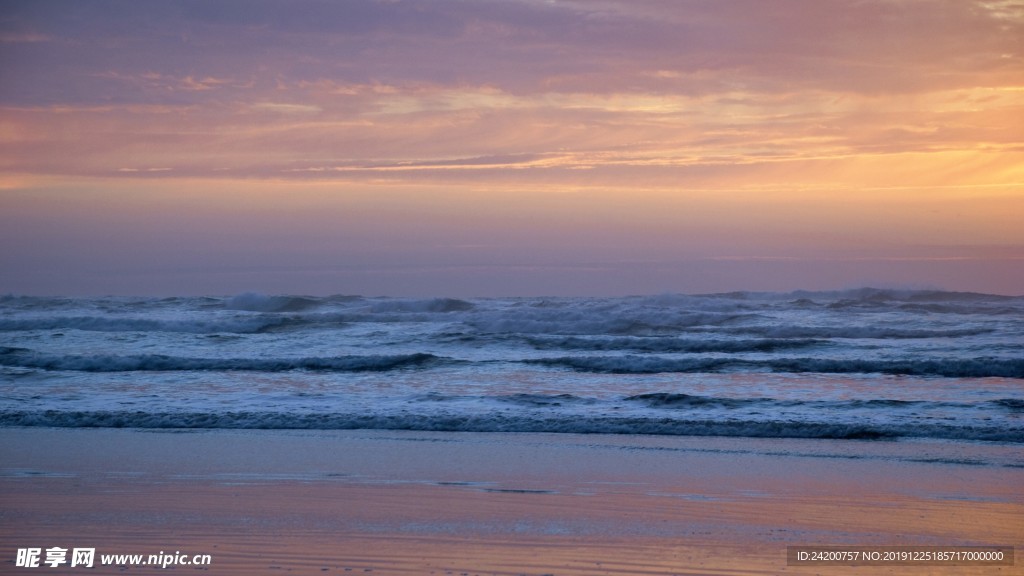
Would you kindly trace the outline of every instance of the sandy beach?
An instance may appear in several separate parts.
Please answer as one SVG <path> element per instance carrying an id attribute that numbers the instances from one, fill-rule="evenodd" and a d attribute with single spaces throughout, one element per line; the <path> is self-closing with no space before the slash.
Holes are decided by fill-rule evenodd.
<path id="1" fill-rule="evenodd" d="M 786 566 L 786 546 L 827 545 L 1019 546 L 1024 536 L 1024 473 L 1017 448 L 914 442 L 843 441 L 579 435 L 445 433 L 364 431 L 167 431 L 11 428 L 2 430 L 2 573 L 30 573 L 15 565 L 17 548 L 96 548 L 94 574 L 164 573 L 160 566 L 100 565 L 101 554 L 210 555 L 209 566 L 172 566 L 167 569 L 226 574 L 651 574 L 812 574 L 821 573 L 1020 574 L 1020 562 L 1013 566 Z M 969 454 L 981 450 L 992 465 L 976 465 Z"/>

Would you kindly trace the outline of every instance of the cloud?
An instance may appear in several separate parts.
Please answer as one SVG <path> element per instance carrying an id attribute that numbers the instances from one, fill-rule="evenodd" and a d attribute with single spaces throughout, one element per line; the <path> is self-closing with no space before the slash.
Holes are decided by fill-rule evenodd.
<path id="1" fill-rule="evenodd" d="M 269 94 L 279 87 L 324 82 L 344 86 L 486 86 L 504 95 L 644 93 L 652 97 L 670 95 L 702 96 L 740 90 L 764 94 L 809 91 L 885 95 L 1005 84 L 1020 76 L 1024 20 L 1018 3 L 1005 1 L 937 0 L 928 3 L 887 0 L 842 3 L 839 7 L 815 0 L 794 0 L 781 4 L 750 0 L 723 2 L 671 0 L 569 2 L 495 1 L 405 2 L 237 1 L 197 2 L 181 0 L 156 4 L 107 2 L 53 4 L 61 9 L 33 9 L 30 2 L 13 6 L 0 36 L 11 39 L 60 38 L 61 42 L 31 42 L 0 58 L 5 74 L 22 81 L 0 86 L 0 100 L 6 104 L 107 102 L 180 104 L 212 98 L 216 88 L 250 92 L 247 101 L 280 101 Z M 113 70 L 140 81 L 117 86 L 97 84 L 94 75 Z"/>
<path id="2" fill-rule="evenodd" d="M 208 76 L 200 79 L 195 78 L 192 76 L 187 76 L 180 81 L 179 85 L 183 90 L 200 91 L 212 90 L 230 83 L 230 79 L 216 78 Z"/>
<path id="3" fill-rule="evenodd" d="M 522 186 L 550 190 L 613 186 L 623 190 L 719 190 L 778 189 L 850 191 L 859 187 L 1012 186 L 1020 182 L 1024 126 L 1023 19 L 1018 2 L 954 0 L 868 0 L 836 4 L 816 0 L 711 2 L 683 0 L 537 2 L 533 0 L 369 2 L 183 1 L 155 3 L 71 2 L 52 10 L 17 3 L 0 30 L 5 37 L 55 39 L 6 45 L 0 56 L 0 86 L 0 170 L 13 174 L 316 181 L 414 183 L 450 183 L 460 186 Z M 148 167 L 173 167 L 172 171 L 144 172 Z"/>
<path id="4" fill-rule="evenodd" d="M 649 291 L 653 277 L 678 287 L 697 277 L 717 284 L 732 269 L 737 284 L 702 289 L 757 289 L 755 279 L 774 274 L 787 289 L 824 283 L 823 269 L 839 278 L 851 267 L 924 282 L 967 271 L 980 289 L 1010 290 L 1021 274 L 1007 275 L 1024 247 L 1019 215 L 1024 211 L 1024 6 L 1019 0 L 860 0 L 847 2 L 735 0 L 421 0 L 385 1 L 173 0 L 152 2 L 54 0 L 5 2 L 0 34 L 0 230 L 12 255 L 11 277 L 53 278 L 52 271 L 103 269 L 157 271 L 146 277 L 166 291 L 166 269 L 211 271 L 254 261 L 252 278 L 299 263 L 309 270 L 337 270 L 330 287 L 383 267 L 387 278 L 363 288 L 384 293 L 407 277 L 446 294 L 457 283 L 467 290 L 532 290 L 518 278 L 529 271 L 534 292 L 550 276 L 580 292 L 598 284 L 613 292 Z M 495 270 L 505 275 L 488 288 L 479 283 Z M 591 267 L 607 272 L 580 280 Z"/>
<path id="5" fill-rule="evenodd" d="M 250 108 L 257 111 L 266 111 L 284 114 L 298 114 L 302 115 L 309 114 L 316 114 L 324 111 L 321 107 L 314 105 L 271 102 L 260 102 L 251 105 Z"/>

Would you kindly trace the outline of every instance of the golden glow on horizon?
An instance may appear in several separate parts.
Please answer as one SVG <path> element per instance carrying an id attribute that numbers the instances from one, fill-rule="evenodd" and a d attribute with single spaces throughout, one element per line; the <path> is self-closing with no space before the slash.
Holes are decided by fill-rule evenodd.
<path id="1" fill-rule="evenodd" d="M 42 151 L 65 154 L 60 164 L 47 163 L 48 172 L 95 176 L 120 170 L 166 168 L 186 176 L 211 176 L 217 171 L 233 171 L 236 177 L 286 176 L 300 172 L 521 169 L 525 168 L 737 165 L 809 160 L 853 159 L 890 154 L 917 153 L 925 173 L 928 153 L 973 152 L 988 154 L 997 165 L 1003 152 L 1016 164 L 1024 128 L 1024 88 L 1011 86 L 932 92 L 897 98 L 816 93 L 761 95 L 731 92 L 702 97 L 632 94 L 548 94 L 516 98 L 492 89 L 472 91 L 414 88 L 409 94 L 392 87 L 367 110 L 353 113 L 314 98 L 315 104 L 265 102 L 197 107 L 95 107 L 7 108 L 0 110 L 0 141 L 15 151 L 6 164 L 9 171 L 27 171 Z M 984 184 L 1002 180 L 989 173 L 978 173 Z"/>

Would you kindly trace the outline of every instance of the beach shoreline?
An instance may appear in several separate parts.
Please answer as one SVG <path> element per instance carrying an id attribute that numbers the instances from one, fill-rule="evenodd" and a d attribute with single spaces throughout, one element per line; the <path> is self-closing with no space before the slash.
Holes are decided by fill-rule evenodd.
<path id="1" fill-rule="evenodd" d="M 821 574 L 821 566 L 786 566 L 786 546 L 854 545 L 1015 546 L 1022 540 L 1024 470 L 1018 448 L 974 443 L 810 440 L 591 435 L 451 433 L 397 431 L 173 430 L 2 428 L 3 557 L 0 572 L 14 572 L 18 547 L 95 547 L 98 554 L 209 554 L 210 566 L 176 566 L 219 574 L 311 573 L 436 574 Z M 919 573 L 1019 573 L 1018 566 L 915 567 Z M 899 573 L 907 567 L 829 567 L 827 573 Z M 162 573 L 152 566 L 97 566 L 89 573 Z M 964 455 L 987 451 L 985 464 Z"/>

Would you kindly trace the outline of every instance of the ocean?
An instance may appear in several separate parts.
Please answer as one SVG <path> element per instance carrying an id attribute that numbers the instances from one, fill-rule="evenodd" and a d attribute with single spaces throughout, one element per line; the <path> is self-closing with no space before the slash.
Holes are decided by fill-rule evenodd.
<path id="1" fill-rule="evenodd" d="M 311 297 L 291 296 L 57 298 L 9 296 L 0 298 L 0 426 L 174 429 L 351 429 L 747 437 L 949 442 L 1006 448 L 1020 456 L 1024 447 L 1024 297 L 933 291 L 861 289 L 831 292 L 743 293 L 592 298 L 407 299 L 352 296 Z"/>

